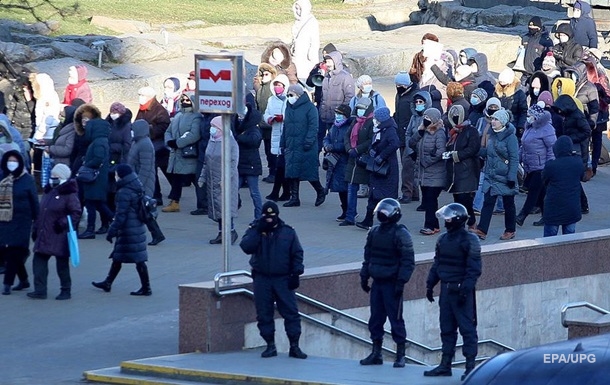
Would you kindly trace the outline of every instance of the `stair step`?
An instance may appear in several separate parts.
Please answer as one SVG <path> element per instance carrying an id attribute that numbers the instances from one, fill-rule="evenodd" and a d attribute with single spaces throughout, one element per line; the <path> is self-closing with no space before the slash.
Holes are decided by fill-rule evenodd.
<path id="1" fill-rule="evenodd" d="M 113 367 L 104 369 L 88 371 L 84 372 L 84 377 L 88 382 L 105 384 L 128 385 L 202 385 L 218 385 L 218 383 L 210 382 L 203 382 L 199 381 L 195 382 L 168 378 L 157 377 L 152 375 L 132 374 L 123 372 L 120 367 Z"/>

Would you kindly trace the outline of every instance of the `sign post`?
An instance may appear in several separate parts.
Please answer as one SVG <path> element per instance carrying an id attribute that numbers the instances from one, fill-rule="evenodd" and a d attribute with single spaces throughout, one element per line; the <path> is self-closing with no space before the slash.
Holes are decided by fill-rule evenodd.
<path id="1" fill-rule="evenodd" d="M 224 273 L 230 270 L 229 254 L 231 242 L 231 138 L 231 121 L 234 114 L 245 110 L 245 88 L 244 75 L 245 71 L 243 53 L 224 53 L 220 54 L 195 54 L 196 92 L 196 98 L 200 113 L 207 113 L 222 114 L 222 166 L 221 181 L 222 199 L 221 228 L 224 263 Z"/>

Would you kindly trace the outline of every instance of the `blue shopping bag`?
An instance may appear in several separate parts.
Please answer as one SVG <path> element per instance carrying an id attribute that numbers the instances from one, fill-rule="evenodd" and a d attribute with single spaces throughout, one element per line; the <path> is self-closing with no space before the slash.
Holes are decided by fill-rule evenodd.
<path id="1" fill-rule="evenodd" d="M 69 230 L 67 234 L 69 247 L 70 257 L 71 262 L 72 266 L 77 267 L 80 263 L 80 258 L 78 242 L 77 233 L 74 229 L 72 223 L 71 217 L 67 215 Z"/>
<path id="2" fill-rule="evenodd" d="M 41 187 L 43 188 L 48 184 L 53 166 L 54 166 L 54 160 L 45 152 L 43 152 L 41 170 Z"/>

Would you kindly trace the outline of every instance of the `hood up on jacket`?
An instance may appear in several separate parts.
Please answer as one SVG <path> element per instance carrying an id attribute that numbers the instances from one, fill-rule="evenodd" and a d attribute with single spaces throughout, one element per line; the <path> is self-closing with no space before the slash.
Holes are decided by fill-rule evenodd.
<path id="1" fill-rule="evenodd" d="M 555 158 L 571 156 L 573 155 L 573 142 L 569 136 L 564 135 L 557 138 L 557 139 L 553 146 L 553 151 Z"/>
<path id="2" fill-rule="evenodd" d="M 554 80 L 551 86 L 551 93 L 553 97 L 553 100 L 557 100 L 558 96 L 565 95 L 574 96 L 576 92 L 576 85 L 574 81 L 570 78 L 563 77 L 559 77 Z"/>
<path id="3" fill-rule="evenodd" d="M 280 64 L 281 69 L 287 69 L 292 63 L 291 55 L 290 53 L 290 49 L 288 45 L 281 41 L 274 41 L 269 44 L 265 49 L 261 55 L 261 63 L 270 63 L 269 60 L 274 50 L 277 48 L 281 51 L 284 58 L 283 59 Z"/>
<path id="4" fill-rule="evenodd" d="M 84 104 L 77 108 L 74 114 L 74 125 L 76 133 L 81 136 L 85 134 L 85 130 L 82 123 L 82 119 L 84 115 L 90 118 L 91 120 L 101 118 L 101 113 L 99 109 L 95 105 L 91 104 Z"/>

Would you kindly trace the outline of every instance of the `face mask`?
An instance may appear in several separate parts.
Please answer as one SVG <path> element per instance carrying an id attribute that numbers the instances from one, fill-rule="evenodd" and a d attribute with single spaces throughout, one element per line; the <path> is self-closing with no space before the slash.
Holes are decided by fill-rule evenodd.
<path id="1" fill-rule="evenodd" d="M 399 94 L 401 94 L 407 91 L 411 88 L 411 86 L 407 87 L 406 87 L 402 85 L 398 85 L 400 86 L 396 86 L 397 92 Z"/>
<path id="2" fill-rule="evenodd" d="M 573 17 L 576 18 L 580 18 L 582 13 L 583 12 L 579 9 L 574 9 L 573 12 Z"/>
<path id="3" fill-rule="evenodd" d="M 275 85 L 277 86 L 274 86 L 274 91 L 276 95 L 281 95 L 283 93 L 284 89 L 284 87 L 279 85 Z"/>
<path id="4" fill-rule="evenodd" d="M 495 109 L 491 109 L 489 107 L 486 111 L 486 114 L 489 116 L 491 116 L 497 111 L 499 110 Z"/>
<path id="5" fill-rule="evenodd" d="M 370 85 L 366 84 L 368 85 L 363 85 L 362 90 L 363 93 L 365 94 L 369 94 L 372 90 L 372 85 Z"/>
<path id="6" fill-rule="evenodd" d="M 578 75 L 579 74 L 573 73 L 571 75 L 571 79 L 576 83 L 578 83 L 579 78 Z"/>
<path id="7" fill-rule="evenodd" d="M 497 133 L 503 131 L 505 128 L 505 126 L 502 126 L 501 122 L 497 120 L 492 120 L 491 125 L 493 131 Z"/>
<path id="8" fill-rule="evenodd" d="M 427 107 L 423 104 L 418 104 L 415 106 L 415 110 L 419 112 L 423 112 L 426 108 Z"/>
<path id="9" fill-rule="evenodd" d="M 260 219 L 263 220 L 265 223 L 265 229 L 268 231 L 272 229 L 277 226 L 278 222 L 278 216 L 276 215 L 271 215 L 267 216 L 264 216 Z M 265 219 L 270 218 L 271 220 L 270 222 Z"/>
<path id="10" fill-rule="evenodd" d="M 210 135 L 211 137 L 215 137 L 217 135 L 218 131 L 218 129 L 216 127 L 212 126 L 210 128 Z"/>
<path id="11" fill-rule="evenodd" d="M 379 121 L 378 120 L 374 118 L 373 121 L 374 126 L 378 126 L 379 125 Z"/>
<path id="12" fill-rule="evenodd" d="M 49 179 L 49 185 L 53 188 L 54 188 L 60 185 L 60 179 L 58 178 L 53 178 L 53 177 Z"/>
<path id="13" fill-rule="evenodd" d="M 335 123 L 339 124 L 340 123 L 344 122 L 346 119 L 346 117 L 344 115 L 340 114 L 335 114 Z"/>
<path id="14" fill-rule="evenodd" d="M 560 85 L 559 87 L 558 85 L 557 90 L 558 95 L 561 95 L 562 93 L 562 89 Z"/>
<path id="15" fill-rule="evenodd" d="M 540 30 L 537 28 L 528 28 L 530 34 L 534 35 L 535 34 Z"/>
<path id="16" fill-rule="evenodd" d="M 287 98 L 288 102 L 288 103 L 292 104 L 296 103 L 296 102 L 298 99 L 298 97 L 294 96 L 293 97 L 289 97 Z"/>
<path id="17" fill-rule="evenodd" d="M 569 39 L 569 37 L 567 35 L 563 34 L 561 34 L 559 38 L 559 41 L 562 43 L 566 43 Z"/>
<path id="18" fill-rule="evenodd" d="M 141 105 L 145 105 L 150 99 L 149 97 L 145 96 L 139 96 L 138 99 L 138 103 Z"/>
<path id="19" fill-rule="evenodd" d="M 111 119 L 114 120 L 118 119 L 120 116 L 120 114 L 116 113 L 111 113 L 110 116 Z"/>
<path id="20" fill-rule="evenodd" d="M 358 108 L 356 113 L 358 117 L 363 117 L 365 114 L 365 110 L 360 108 Z"/>
<path id="21" fill-rule="evenodd" d="M 533 124 L 533 123 L 535 120 L 536 119 L 532 116 L 527 116 L 526 121 L 528 122 L 526 123 L 532 124 Z"/>
<path id="22" fill-rule="evenodd" d="M 538 96 L 540 92 L 540 89 L 538 88 L 534 88 L 532 91 L 534 96 Z"/>
<path id="23" fill-rule="evenodd" d="M 459 116 L 455 115 L 457 116 L 453 116 L 452 119 L 452 120 L 455 125 L 459 125 L 460 124 L 459 120 Z"/>
<path id="24" fill-rule="evenodd" d="M 192 103 L 181 103 L 181 107 L 184 108 L 190 108 L 192 107 Z"/>
<path id="25" fill-rule="evenodd" d="M 423 126 L 426 127 L 430 126 L 432 123 L 432 121 L 428 119 L 424 119 L 423 122 Z"/>
<path id="26" fill-rule="evenodd" d="M 16 170 L 19 166 L 19 162 L 15 161 L 8 161 L 6 166 L 9 171 L 12 172 Z"/>
<path id="27" fill-rule="evenodd" d="M 476 63 L 473 63 L 470 65 L 472 73 L 476 73 L 475 74 L 478 72 L 478 67 Z"/>
<path id="28" fill-rule="evenodd" d="M 478 97 L 474 96 L 472 96 L 470 100 L 470 104 L 474 106 L 475 105 L 477 105 L 481 103 L 480 99 Z"/>

